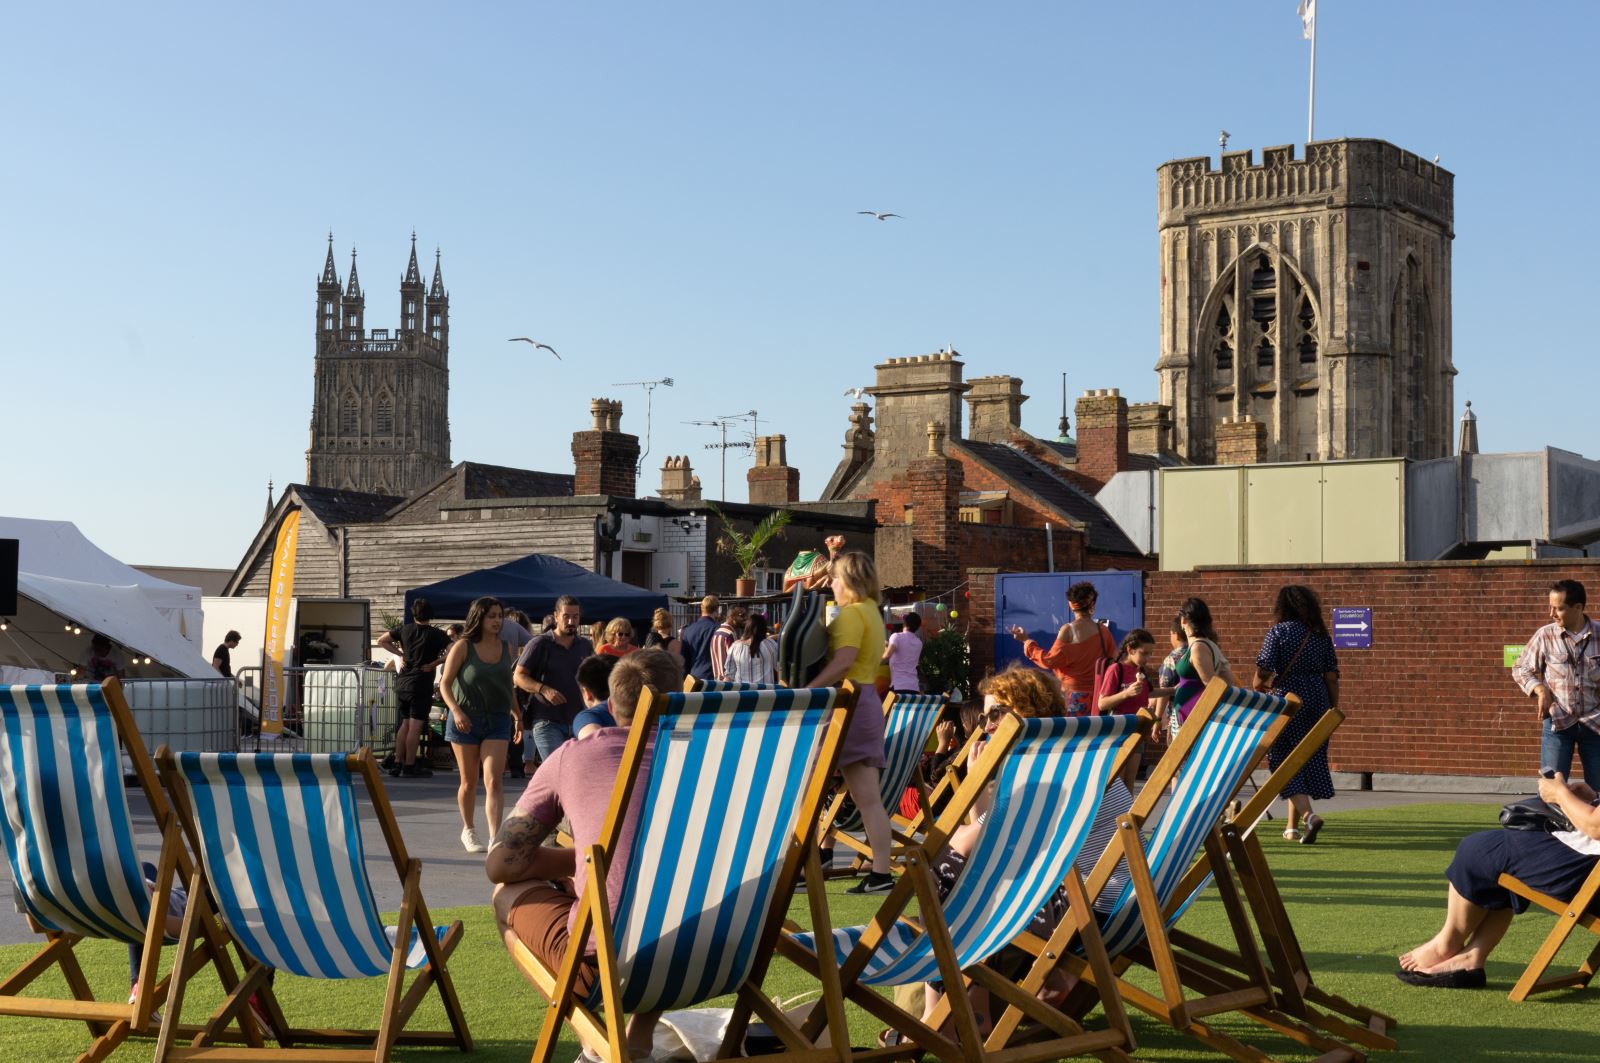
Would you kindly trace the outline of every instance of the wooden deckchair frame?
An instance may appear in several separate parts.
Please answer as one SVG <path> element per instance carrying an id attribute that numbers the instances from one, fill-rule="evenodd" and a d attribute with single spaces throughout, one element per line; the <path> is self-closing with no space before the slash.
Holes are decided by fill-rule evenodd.
<path id="1" fill-rule="evenodd" d="M 46 938 L 45 946 L 0 982 L 0 1015 L 85 1021 L 94 1040 L 78 1059 L 82 1063 L 107 1058 L 128 1036 L 153 1037 L 156 1033 L 152 1018 L 173 990 L 174 977 L 179 984 L 212 962 L 226 990 L 231 990 L 239 980 L 223 945 L 220 929 L 207 916 L 206 899 L 191 892 L 190 906 L 198 940 L 181 943 L 169 974 L 158 978 L 160 959 L 166 936 L 167 898 L 176 877 L 188 882 L 195 863 L 183 842 L 153 764 L 117 679 L 109 677 L 99 685 L 138 784 L 163 835 L 156 880 L 139 966 L 138 992 L 132 1002 L 96 1000 L 74 951 L 85 935 L 48 929 L 29 916 L 30 929 Z M 74 1000 L 22 996 L 18 993 L 51 969 L 59 970 Z M 243 1027 L 242 1037 L 250 1037 L 253 1027 Z"/>
<path id="2" fill-rule="evenodd" d="M 174 985 L 154 1057 L 155 1061 L 202 1059 L 210 1063 L 259 1063 L 264 1060 L 297 1059 L 312 1063 L 343 1061 L 387 1061 L 396 1045 L 450 1046 L 469 1053 L 474 1045 L 446 962 L 462 938 L 463 924 L 456 919 L 441 940 L 436 935 L 420 886 L 421 861 L 409 856 L 370 750 L 364 748 L 345 757 L 349 774 L 363 782 L 403 890 L 379 1028 L 370 1030 L 290 1027 L 273 990 L 271 969 L 250 956 L 219 919 L 217 930 L 231 941 L 244 962 L 244 974 L 186 1048 L 174 1043 L 187 1030 L 178 1023 L 188 979 L 181 979 Z M 200 852 L 200 833 L 174 753 L 164 747 L 156 754 L 161 773 L 172 799 L 173 812 L 195 852 Z M 436 986 L 451 1027 L 450 1031 L 412 1031 L 404 1028 L 418 1006 Z M 193 935 L 201 914 L 210 919 L 209 907 L 193 903 L 211 889 L 201 861 L 196 860 L 189 884 L 190 903 L 180 937 L 180 950 Z M 413 926 L 429 962 L 416 972 L 409 990 L 404 985 Z M 254 995 L 278 1047 L 262 1047 L 248 1005 Z M 218 1046 L 225 1028 L 233 1022 L 245 1023 L 251 1041 L 247 1047 Z M 299 1048 L 298 1044 L 363 1046 L 349 1049 Z"/>
<path id="3" fill-rule="evenodd" d="M 979 759 L 920 842 L 907 848 L 904 873 L 887 896 L 843 966 L 836 973 L 836 983 L 844 996 L 903 1034 L 913 1046 L 870 1055 L 890 1057 L 931 1053 L 950 1063 L 972 1060 L 1028 1063 L 1090 1053 L 1106 1060 L 1130 1060 L 1137 1042 L 1115 989 L 1098 996 L 1108 1021 L 1106 1030 L 1086 1030 L 1079 1022 L 1037 998 L 1037 991 L 1003 977 L 981 962 L 960 969 L 931 868 L 986 786 L 997 777 L 1005 757 L 1019 740 L 1022 723 L 1009 715 L 998 725 Z M 858 978 L 893 926 L 901 921 L 927 933 L 947 990 L 930 1025 L 859 982 Z M 1006 1006 L 1039 1024 L 1052 1037 L 1018 1048 L 1007 1048 L 997 1029 L 985 1039 L 979 1031 L 969 995 L 972 986 L 982 987 Z M 1089 965 L 1101 973 L 1100 985 L 1113 986 L 1114 977 L 1094 919 L 1083 880 L 1075 865 L 1069 865 L 1064 884 L 1071 905 L 1065 922 L 1082 938 Z M 834 955 L 827 926 L 819 924 L 812 929 L 817 952 L 806 948 L 791 936 L 801 928 L 791 925 L 778 946 L 785 956 L 823 981 L 823 1001 L 831 1006 L 834 987 L 828 984 Z M 1147 734 L 1150 720 L 1146 715 L 1124 742 L 1107 777 L 1112 779 Z M 815 1012 L 802 1029 L 809 1036 L 821 1030 L 821 1018 Z M 920 922 L 903 915 L 913 896 L 919 901 Z M 946 1018 L 954 1019 L 956 1039 L 939 1032 Z"/>
<path id="4" fill-rule="evenodd" d="M 1398 1045 L 1389 1032 L 1398 1022 L 1393 1017 L 1324 990 L 1316 984 L 1255 830 L 1273 801 L 1345 720 L 1339 709 L 1329 709 L 1234 817 L 1219 827 L 1220 837 L 1265 949 L 1275 1010 L 1303 1023 L 1309 1023 L 1343 1041 L 1370 1049 L 1393 1050 Z M 1259 969 L 1239 954 L 1175 927 L 1168 932 L 1184 983 L 1214 991 L 1217 986 L 1244 988 Z M 1174 893 L 1167 915 L 1203 884 L 1206 874 L 1228 875 L 1229 866 L 1214 867 L 1209 855 L 1190 868 Z M 1279 1016 L 1245 1007 L 1241 1014 L 1298 1040 L 1295 1031 L 1283 1027 Z"/>
<path id="5" fill-rule="evenodd" d="M 1118 974 L 1137 961 L 1155 972 L 1160 990 L 1154 994 L 1117 976 L 1109 986 L 1123 1001 L 1237 1060 L 1265 1061 L 1269 1056 L 1202 1021 L 1211 1015 L 1240 1011 L 1324 1053 L 1324 1059 L 1358 1059 L 1362 1054 L 1275 1011 L 1273 989 L 1237 886 L 1230 874 L 1218 874 L 1216 881 L 1234 939 L 1235 955 L 1246 976 L 1211 982 L 1193 975 L 1187 982 L 1165 922 L 1202 882 L 1206 871 L 1192 869 L 1173 892 L 1173 904 L 1163 911 L 1140 831 L 1187 760 L 1229 688 L 1225 680 L 1214 678 L 1201 696 L 1180 734 L 1151 772 L 1131 811 L 1119 820 L 1117 835 L 1087 878 L 1087 895 L 1098 898 L 1124 856 L 1139 906 L 1139 917 L 1144 929 L 1143 943 L 1112 961 Z M 1021 988 L 1036 993 L 1056 967 L 1077 976 L 1081 981 L 1063 1010 L 1081 1016 L 1094 1004 L 1089 988 L 1099 989 L 1102 976 L 1092 964 L 1070 952 L 1077 932 L 1065 921 L 1047 941 L 1025 933 L 1015 943 L 1037 958 Z M 1250 766 L 1258 763 L 1293 715 L 1299 701 L 1290 696 L 1285 709 L 1257 742 Z M 1202 863 L 1227 870 L 1227 851 L 1220 826 L 1212 828 L 1204 838 Z M 995 1024 L 1001 1043 L 1010 1043 L 1024 1016 L 1012 1007 Z M 1251 798 L 1251 807 L 1264 811 L 1274 792 L 1265 787 Z M 1231 800 L 1249 779 L 1249 769 L 1242 776 Z"/>
<path id="6" fill-rule="evenodd" d="M 519 940 L 510 950 L 514 964 L 549 1002 L 532 1057 L 533 1063 L 552 1061 L 563 1024 L 570 1024 L 581 1042 L 608 1063 L 625 1063 L 629 1060 L 613 916 L 605 889 L 610 856 L 616 847 L 640 777 L 640 766 L 667 699 L 644 687 L 632 724 L 598 843 L 578 855 L 588 866 L 586 884 L 561 968 L 553 972 Z M 818 814 L 855 706 L 855 687 L 846 681 L 836 695 L 833 711 L 801 802 L 794 837 L 777 875 L 772 911 L 755 948 L 752 972 L 738 988 L 732 1016 L 717 1058 L 738 1058 L 752 1014 L 768 1024 L 784 1043 L 784 1052 L 769 1058 L 805 1063 L 845 1063 L 850 1057 L 847 1024 L 837 990 L 820 1011 L 831 1034 L 834 1047 L 818 1047 L 815 1033 L 807 1037 L 761 990 L 781 930 L 786 907 L 783 899 L 793 894 L 797 876 L 806 875 L 813 919 L 826 930 L 830 925 L 816 845 Z M 604 1013 L 599 1015 L 576 997 L 577 972 L 592 934 L 597 944 L 598 979 Z M 830 968 L 822 977 L 837 988 L 837 973 Z"/>
<path id="7" fill-rule="evenodd" d="M 1543 977 L 1572 933 L 1581 927 L 1600 939 L 1600 916 L 1590 909 L 1600 895 L 1600 864 L 1596 864 L 1572 900 L 1563 901 L 1528 886 L 1509 873 L 1501 873 L 1497 883 L 1556 916 L 1556 923 L 1539 947 L 1509 994 L 1509 1000 L 1523 1002 L 1531 995 L 1558 989 L 1587 987 L 1600 969 L 1600 941 L 1574 972 L 1547 978 Z"/>

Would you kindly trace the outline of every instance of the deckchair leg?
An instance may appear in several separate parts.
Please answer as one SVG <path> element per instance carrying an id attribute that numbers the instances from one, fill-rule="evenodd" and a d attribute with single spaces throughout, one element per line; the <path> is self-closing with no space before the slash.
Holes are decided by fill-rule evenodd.
<path id="1" fill-rule="evenodd" d="M 1541 985 L 1540 978 L 1554 961 L 1570 935 L 1578 926 L 1579 910 L 1577 904 L 1566 904 L 1561 911 L 1556 913 L 1556 923 L 1538 949 L 1509 994 L 1509 999 L 1516 1002 L 1525 1001 L 1532 993 L 1545 989 L 1559 988 L 1558 984 Z M 1588 974 L 1592 976 L 1595 954 L 1591 954 L 1585 965 L 1588 969 Z M 1568 984 L 1567 979 L 1561 979 L 1560 986 Z M 1584 977 L 1583 984 L 1587 984 L 1588 978 Z"/>
<path id="2" fill-rule="evenodd" d="M 71 940 L 66 948 L 60 953 L 58 963 L 63 977 L 76 1000 L 94 1002 L 96 998 L 76 957 L 73 947 L 80 938 L 74 935 L 63 935 Z M 93 1035 L 98 1038 L 107 1036 L 112 1032 L 114 1024 L 109 1024 L 101 1020 L 86 1020 L 86 1024 Z"/>
<path id="3" fill-rule="evenodd" d="M 458 1046 L 464 1052 L 473 1051 L 474 1045 L 459 997 L 447 964 L 448 957 L 452 954 L 462 931 L 460 920 L 453 923 L 443 942 L 436 938 L 430 915 L 419 888 L 413 919 L 429 961 L 426 968 L 419 974 L 419 983 L 431 980 L 437 987 Z M 410 1011 L 402 1004 L 402 1015 L 409 1019 Z"/>
<path id="4" fill-rule="evenodd" d="M 945 997 L 949 1002 L 958 1039 L 967 1059 L 984 1060 L 983 1039 L 979 1031 L 969 992 L 968 980 L 960 968 L 951 937 L 942 915 L 942 902 L 931 874 L 925 854 L 917 852 L 908 856 L 905 874 L 912 879 L 924 917 L 924 925 L 945 986 Z"/>
<path id="5" fill-rule="evenodd" d="M 406 959 L 409 952 L 409 937 L 419 885 L 420 863 L 413 858 L 410 863 L 404 880 L 402 902 L 397 923 L 394 949 L 387 978 L 382 1014 L 374 1047 L 374 1063 L 387 1063 L 393 1047 L 399 1021 L 398 1013 L 406 968 Z"/>

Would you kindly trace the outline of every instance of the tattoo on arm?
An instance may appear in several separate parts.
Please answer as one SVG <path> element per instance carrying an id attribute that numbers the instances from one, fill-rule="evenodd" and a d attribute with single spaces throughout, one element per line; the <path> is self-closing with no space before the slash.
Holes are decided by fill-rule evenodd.
<path id="1" fill-rule="evenodd" d="M 553 828 L 528 815 L 514 813 L 503 822 L 493 851 L 489 853 L 486 863 L 486 873 L 492 882 L 513 882 L 533 877 L 534 860 L 546 839 L 552 832 Z"/>

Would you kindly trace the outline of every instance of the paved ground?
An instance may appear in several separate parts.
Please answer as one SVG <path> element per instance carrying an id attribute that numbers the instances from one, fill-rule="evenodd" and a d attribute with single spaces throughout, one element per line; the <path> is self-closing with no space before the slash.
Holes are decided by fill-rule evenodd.
<path id="1" fill-rule="evenodd" d="M 487 904 L 490 889 L 482 873 L 483 856 L 463 852 L 459 838 L 461 826 L 455 806 L 456 775 L 443 771 L 430 779 L 388 780 L 388 792 L 411 855 L 423 860 L 423 885 L 430 907 Z M 1508 800 L 1503 793 L 1380 792 L 1343 790 L 1335 800 L 1318 805 L 1321 811 L 1332 813 L 1362 809 L 1426 803 L 1480 803 L 1497 806 Z M 400 886 L 370 814 L 362 822 L 369 874 L 380 904 L 389 912 L 400 907 Z M 159 846 L 159 837 L 142 795 L 130 796 L 142 854 L 153 861 Z M 37 940 L 11 904 L 0 900 L 0 945 Z M 524 782 L 506 779 L 505 790 L 508 810 L 524 787 Z M 0 866 L 0 897 L 12 894 L 9 864 Z M 480 835 L 488 842 L 481 793 L 476 812 Z"/>

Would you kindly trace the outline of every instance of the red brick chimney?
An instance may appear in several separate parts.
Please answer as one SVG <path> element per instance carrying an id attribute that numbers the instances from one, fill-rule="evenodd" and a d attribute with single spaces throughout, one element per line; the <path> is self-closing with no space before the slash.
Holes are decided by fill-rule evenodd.
<path id="1" fill-rule="evenodd" d="M 635 497 L 637 464 L 640 452 L 638 437 L 620 431 L 622 402 L 608 399 L 593 399 L 591 403 L 592 429 L 573 433 L 572 450 L 575 466 L 574 495 L 606 495 L 629 498 Z"/>
<path id="2" fill-rule="evenodd" d="M 1129 468 L 1129 439 L 1128 404 L 1117 389 L 1087 390 L 1076 402 L 1076 472 L 1103 485 L 1118 472 Z"/>
<path id="3" fill-rule="evenodd" d="M 780 435 L 757 437 L 755 444 L 755 465 L 747 473 L 750 504 L 781 506 L 799 502 L 799 469 L 787 465 L 786 452 L 786 436 Z"/>
<path id="4" fill-rule="evenodd" d="M 912 582 L 933 593 L 942 593 L 960 582 L 960 537 L 959 518 L 960 497 L 964 484 L 963 465 L 944 453 L 945 425 L 940 422 L 929 422 L 926 427 L 927 451 L 925 456 L 911 462 L 906 470 L 912 511 Z"/>

